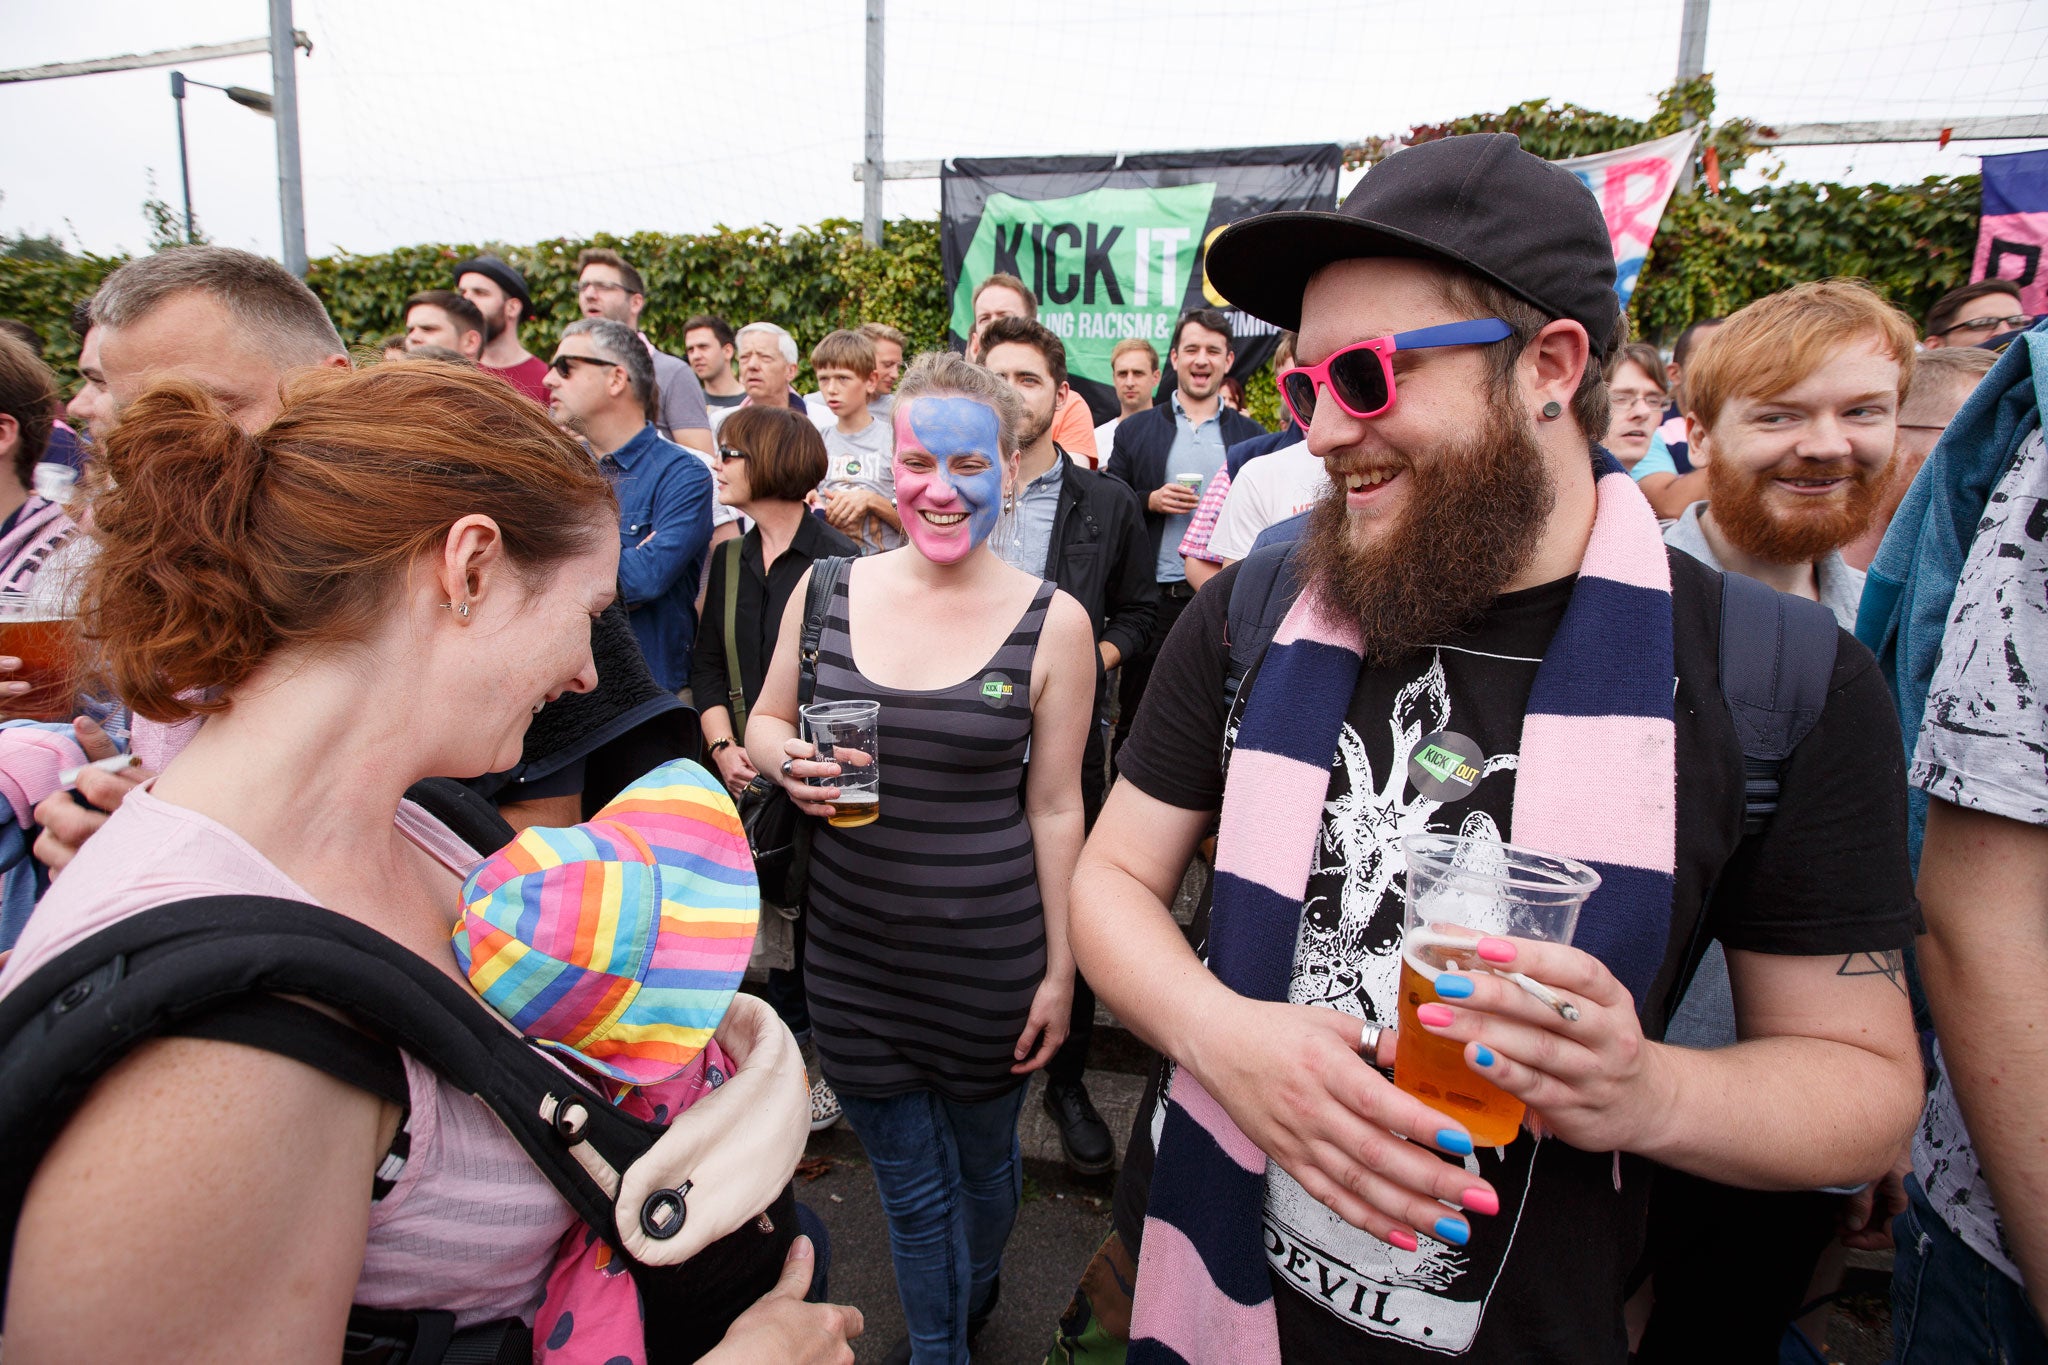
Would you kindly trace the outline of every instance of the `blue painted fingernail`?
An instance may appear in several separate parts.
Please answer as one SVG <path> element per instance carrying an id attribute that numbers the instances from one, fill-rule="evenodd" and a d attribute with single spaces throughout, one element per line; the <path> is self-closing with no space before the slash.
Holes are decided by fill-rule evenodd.
<path id="1" fill-rule="evenodd" d="M 1468 1242 L 1470 1234 L 1469 1226 L 1464 1221 L 1444 1216 L 1436 1221 L 1433 1228 L 1435 1236 L 1442 1241 L 1461 1246 Z"/>
<path id="2" fill-rule="evenodd" d="M 1438 976 L 1433 986 L 1438 996 L 1449 999 L 1467 999 L 1473 994 L 1474 985 L 1470 978 L 1462 975 L 1447 972 Z"/>
<path id="3" fill-rule="evenodd" d="M 1468 1135 L 1457 1130 L 1446 1129 L 1437 1131 L 1435 1139 L 1436 1145 L 1446 1151 L 1459 1155 L 1470 1155 L 1474 1150 L 1473 1144 Z"/>
<path id="4" fill-rule="evenodd" d="M 1485 1067 L 1491 1067 L 1495 1061 L 1495 1056 L 1489 1048 L 1483 1045 L 1475 1045 L 1475 1061 L 1478 1066 Z"/>

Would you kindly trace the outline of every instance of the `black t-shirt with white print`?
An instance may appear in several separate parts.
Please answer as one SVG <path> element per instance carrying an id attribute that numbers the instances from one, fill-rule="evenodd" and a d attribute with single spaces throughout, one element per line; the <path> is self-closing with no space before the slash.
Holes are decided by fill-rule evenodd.
<path id="1" fill-rule="evenodd" d="M 1640 1252 L 1653 1163 L 1587 1151 L 1524 1133 L 1513 1145 L 1464 1160 L 1501 1194 L 1499 1215 L 1471 1217 L 1472 1241 L 1460 1249 L 1423 1237 L 1417 1253 L 1397 1251 L 1336 1217 L 1276 1166 L 1269 1166 L 1264 1240 L 1276 1293 L 1283 1357 L 1291 1361 L 1624 1361 L 1627 1349 L 1620 1305 Z M 1889 698 L 1869 653 L 1843 634 L 1823 718 L 1783 770 L 1781 809 L 1763 835 L 1743 843 L 1741 750 L 1718 686 L 1719 580 L 1713 570 L 1673 551 L 1678 873 L 1666 957 L 1644 1007 L 1643 1028 L 1655 1039 L 1710 938 L 1736 949 L 1811 956 L 1902 948 L 1918 923 L 1904 849 L 1904 770 Z M 1296 945 L 1289 998 L 1394 1025 L 1403 908 L 1401 838 L 1424 830 L 1508 841 L 1523 712 L 1541 660 L 1569 602 L 1575 578 L 1501 596 L 1470 631 L 1360 675 L 1340 736 Z M 1225 613 L 1235 567 L 1206 584 L 1163 647 L 1118 768 L 1141 792 L 1186 810 L 1221 808 Z M 1438 801 L 1418 789 L 1412 757 L 1447 734 L 1468 740 L 1481 774 L 1469 792 Z M 1148 1095 L 1119 1187 L 1116 1225 L 1133 1247 L 1140 1231 L 1156 1133 Z M 1206 932 L 1206 903 L 1192 928 L 1198 945 Z"/>

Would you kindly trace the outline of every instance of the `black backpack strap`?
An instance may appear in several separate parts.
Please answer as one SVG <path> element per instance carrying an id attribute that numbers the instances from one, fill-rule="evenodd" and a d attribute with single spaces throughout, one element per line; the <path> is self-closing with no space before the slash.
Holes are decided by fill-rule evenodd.
<path id="1" fill-rule="evenodd" d="M 399 1050 L 301 1002 L 270 995 L 250 995 L 229 998 L 205 1013 L 176 1021 L 163 1029 L 164 1034 L 235 1043 L 285 1056 L 405 1109 L 409 1108 L 409 1087 Z"/>
<path id="2" fill-rule="evenodd" d="M 831 601 L 840 580 L 851 563 L 851 557 L 833 556 L 813 561 L 807 588 L 804 617 L 800 638 L 798 694 L 799 706 L 810 704 L 814 692 L 820 643 Z"/>
<path id="3" fill-rule="evenodd" d="M 515 838 L 517 832 L 503 817 L 494 803 L 458 780 L 447 778 L 428 778 L 414 784 L 406 793 L 406 799 L 418 805 L 480 854 L 488 855 L 500 849 Z"/>
<path id="4" fill-rule="evenodd" d="M 1294 541 L 1258 548 L 1239 564 L 1227 606 L 1226 634 L 1229 656 L 1224 685 L 1226 710 L 1235 705 L 1245 678 L 1259 662 L 1301 590 L 1294 560 Z"/>
<path id="5" fill-rule="evenodd" d="M 254 896 L 214 896 L 183 901 L 129 916 L 61 953 L 0 998 L 0 1253 L 11 1263 L 15 1228 L 27 1189 L 44 1153 L 97 1080 L 142 1040 L 180 1030 L 232 1001 L 263 995 L 295 995 L 329 1006 L 487 1103 L 580 1219 L 611 1241 L 616 1235 L 612 1194 L 621 1173 L 652 1146 L 662 1128 L 617 1109 L 600 1092 L 542 1055 L 456 980 L 367 926 L 308 903 Z M 329 1070 L 331 1035 L 307 1049 Z M 245 1024 L 221 1023 L 215 1030 L 229 1033 Z"/>
<path id="6" fill-rule="evenodd" d="M 1776 811 L 1783 764 L 1818 721 L 1828 695 L 1840 632 L 1833 612 L 1819 603 L 1776 591 L 1761 582 L 1733 572 L 1723 572 L 1719 658 L 1721 688 L 1742 749 L 1745 772 L 1743 833 L 1746 838 L 1764 829 Z"/>

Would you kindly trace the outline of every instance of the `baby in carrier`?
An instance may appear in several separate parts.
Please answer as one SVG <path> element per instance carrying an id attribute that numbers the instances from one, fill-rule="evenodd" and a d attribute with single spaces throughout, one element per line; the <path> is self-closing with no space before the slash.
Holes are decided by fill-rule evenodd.
<path id="1" fill-rule="evenodd" d="M 618 1107 L 658 1123 L 672 1123 L 734 1075 L 735 1064 L 712 1036 L 728 1013 L 746 967 L 757 925 L 758 899 L 752 862 L 738 816 L 724 787 L 694 763 L 678 759 L 637 780 L 589 821 L 566 829 L 531 827 L 469 873 L 453 942 L 458 962 L 485 1001 L 539 1045 L 601 1085 Z M 559 1249 L 534 1326 L 536 1359 L 554 1365 L 646 1360 L 636 1282 L 597 1233 L 579 1224 Z M 710 1141 L 759 1142 L 766 1134 L 721 1132 Z M 758 1195 L 764 1208 L 781 1184 Z"/>

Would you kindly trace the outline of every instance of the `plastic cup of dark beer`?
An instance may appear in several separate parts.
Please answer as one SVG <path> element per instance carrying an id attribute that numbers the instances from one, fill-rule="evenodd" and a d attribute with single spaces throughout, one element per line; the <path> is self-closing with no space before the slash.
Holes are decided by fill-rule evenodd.
<path id="1" fill-rule="evenodd" d="M 1395 1083 L 1400 1089 L 1463 1124 L 1476 1146 L 1504 1147 L 1516 1139 L 1524 1116 L 1524 1103 L 1474 1072 L 1464 1059 L 1464 1043 L 1434 1035 L 1420 1026 L 1415 1013 L 1422 1005 L 1439 1002 L 1434 982 L 1445 972 L 1469 974 L 1494 970 L 1475 955 L 1477 940 L 1488 935 L 1569 944 L 1581 906 L 1601 880 L 1597 871 L 1573 860 L 1491 840 L 1419 833 L 1403 839 L 1407 876 Z"/>
<path id="2" fill-rule="evenodd" d="M 879 748 L 879 703 L 871 701 L 840 701 L 811 704 L 799 710 L 807 738 L 816 746 L 816 759 L 840 764 L 841 772 L 837 777 L 816 779 L 816 785 L 838 787 L 828 824 L 837 828 L 857 828 L 874 822 L 880 815 Z"/>
<path id="3" fill-rule="evenodd" d="M 75 621 L 59 604 L 34 601 L 27 594 L 0 591 L 0 654 L 20 658 L 21 668 L 5 680 L 30 683 L 30 691 L 20 696 L 0 698 L 0 713 L 11 719 L 58 721 L 71 719 L 75 713 L 78 669 L 78 636 Z"/>

